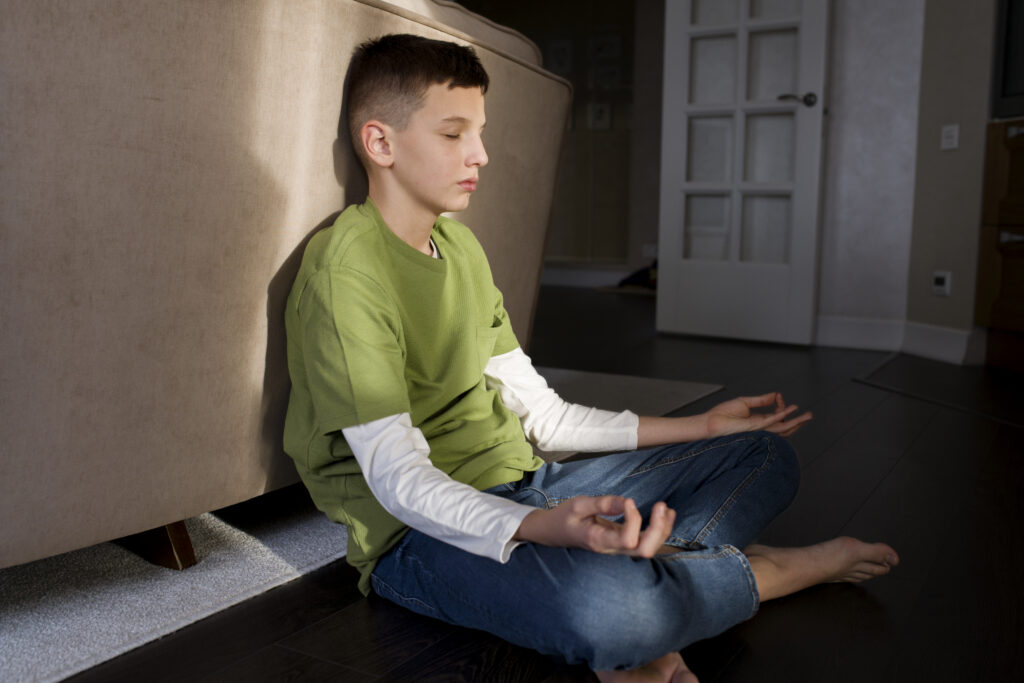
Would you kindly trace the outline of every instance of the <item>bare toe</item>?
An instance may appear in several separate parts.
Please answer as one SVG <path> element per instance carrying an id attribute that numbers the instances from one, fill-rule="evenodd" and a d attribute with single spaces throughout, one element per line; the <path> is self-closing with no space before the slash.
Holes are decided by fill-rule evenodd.
<path id="1" fill-rule="evenodd" d="M 831 541 L 839 551 L 836 556 L 837 564 L 833 581 L 840 581 L 859 582 L 888 574 L 892 567 L 899 563 L 899 558 L 896 552 L 889 546 L 883 543 L 868 543 L 849 537 L 841 537 Z"/>
<path id="2" fill-rule="evenodd" d="M 699 683 L 698 679 L 688 668 L 679 653 L 674 652 L 665 655 L 641 667 L 629 670 L 603 671 L 595 672 L 599 680 L 604 683 Z"/>

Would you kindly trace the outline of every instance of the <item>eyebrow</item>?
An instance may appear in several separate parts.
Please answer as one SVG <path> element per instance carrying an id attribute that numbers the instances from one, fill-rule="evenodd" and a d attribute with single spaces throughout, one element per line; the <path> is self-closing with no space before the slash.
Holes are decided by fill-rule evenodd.
<path id="1" fill-rule="evenodd" d="M 446 117 L 441 120 L 442 123 L 449 123 L 468 124 L 470 120 L 465 117 L 455 115 Z M 481 127 L 482 128 L 486 126 L 486 120 Z"/>

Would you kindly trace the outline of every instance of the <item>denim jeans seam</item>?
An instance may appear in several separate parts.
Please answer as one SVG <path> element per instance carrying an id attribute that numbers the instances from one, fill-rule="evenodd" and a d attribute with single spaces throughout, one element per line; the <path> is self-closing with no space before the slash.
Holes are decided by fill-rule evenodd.
<path id="1" fill-rule="evenodd" d="M 775 460 L 776 454 L 774 445 L 771 439 L 767 439 L 767 454 L 762 465 L 752 471 L 730 494 L 707 523 L 696 536 L 696 541 L 701 542 L 711 533 L 725 514 L 729 511 L 736 500 L 756 478 L 760 476 L 771 463 Z M 765 437 L 755 437 L 760 440 Z"/>
<path id="2" fill-rule="evenodd" d="M 437 610 L 431 605 L 417 598 L 405 595 L 401 593 L 386 581 L 375 574 L 371 574 L 371 582 L 379 596 L 383 592 L 389 593 L 390 597 L 381 595 L 397 604 L 404 605 L 416 605 L 433 615 L 437 615 Z"/>
<path id="3" fill-rule="evenodd" d="M 637 468 L 623 478 L 628 479 L 638 475 L 645 474 L 665 466 L 673 465 L 680 462 L 691 459 L 712 450 L 733 445 L 738 442 L 751 440 L 750 436 L 745 435 L 726 442 L 719 441 L 709 444 L 698 450 L 687 451 L 683 455 L 670 459 L 663 459 L 652 465 L 645 467 Z"/>
<path id="4" fill-rule="evenodd" d="M 755 615 L 759 610 L 760 602 L 760 596 L 755 575 L 747 557 L 742 552 L 733 546 L 728 547 L 735 549 L 735 553 L 740 559 L 741 565 L 743 566 L 751 593 L 752 600 L 751 617 Z"/>
<path id="5" fill-rule="evenodd" d="M 672 535 L 665 541 L 665 545 L 690 551 L 695 550 L 699 550 L 703 548 L 702 544 L 695 541 Z"/>
<path id="6" fill-rule="evenodd" d="M 700 554 L 683 552 L 661 556 L 664 561 L 677 562 L 682 561 L 689 562 L 701 560 L 717 560 L 732 556 L 737 557 L 744 572 L 744 577 L 746 578 L 752 601 L 750 618 L 758 612 L 760 604 L 760 596 L 755 577 L 748 558 L 737 548 L 730 544 L 721 546 L 717 552 L 709 554 Z"/>

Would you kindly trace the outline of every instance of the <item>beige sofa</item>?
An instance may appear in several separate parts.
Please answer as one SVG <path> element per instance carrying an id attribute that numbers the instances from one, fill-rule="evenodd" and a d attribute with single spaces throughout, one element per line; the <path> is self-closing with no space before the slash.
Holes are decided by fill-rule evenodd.
<path id="1" fill-rule="evenodd" d="M 0 29 L 0 184 L 0 568 L 164 525 L 250 498 L 297 479 L 280 445 L 287 390 L 282 308 L 306 238 L 348 202 L 363 200 L 366 182 L 346 143 L 334 144 L 347 59 L 355 44 L 384 33 L 407 32 L 473 43 L 491 76 L 486 139 L 491 160 L 470 210 L 461 215 L 483 241 L 521 341 L 529 337 L 560 143 L 570 98 L 569 85 L 538 68 L 538 51 L 529 41 L 446 2 L 402 0 L 403 7 L 374 0 L 9 0 Z"/>

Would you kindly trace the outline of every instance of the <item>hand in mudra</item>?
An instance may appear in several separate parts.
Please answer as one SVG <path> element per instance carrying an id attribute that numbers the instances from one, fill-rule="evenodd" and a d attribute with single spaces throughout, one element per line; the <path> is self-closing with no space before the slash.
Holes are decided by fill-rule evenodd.
<path id="1" fill-rule="evenodd" d="M 795 405 L 787 406 L 779 393 L 774 392 L 754 397 L 739 397 L 715 406 L 705 413 L 708 432 L 712 437 L 750 431 L 765 430 L 787 438 L 812 418 L 812 414 L 807 412 L 794 416 L 799 407 Z"/>
<path id="2" fill-rule="evenodd" d="M 550 546 L 581 548 L 604 554 L 622 554 L 638 557 L 651 558 L 658 553 L 675 551 L 662 546 L 671 535 L 676 515 L 664 502 L 658 502 L 652 508 L 646 529 L 633 499 L 612 495 L 596 496 L 579 496 L 566 500 L 554 508 L 534 510 L 525 517 L 514 538 Z M 608 516 L 621 516 L 622 520 L 617 522 L 609 521 Z"/>

